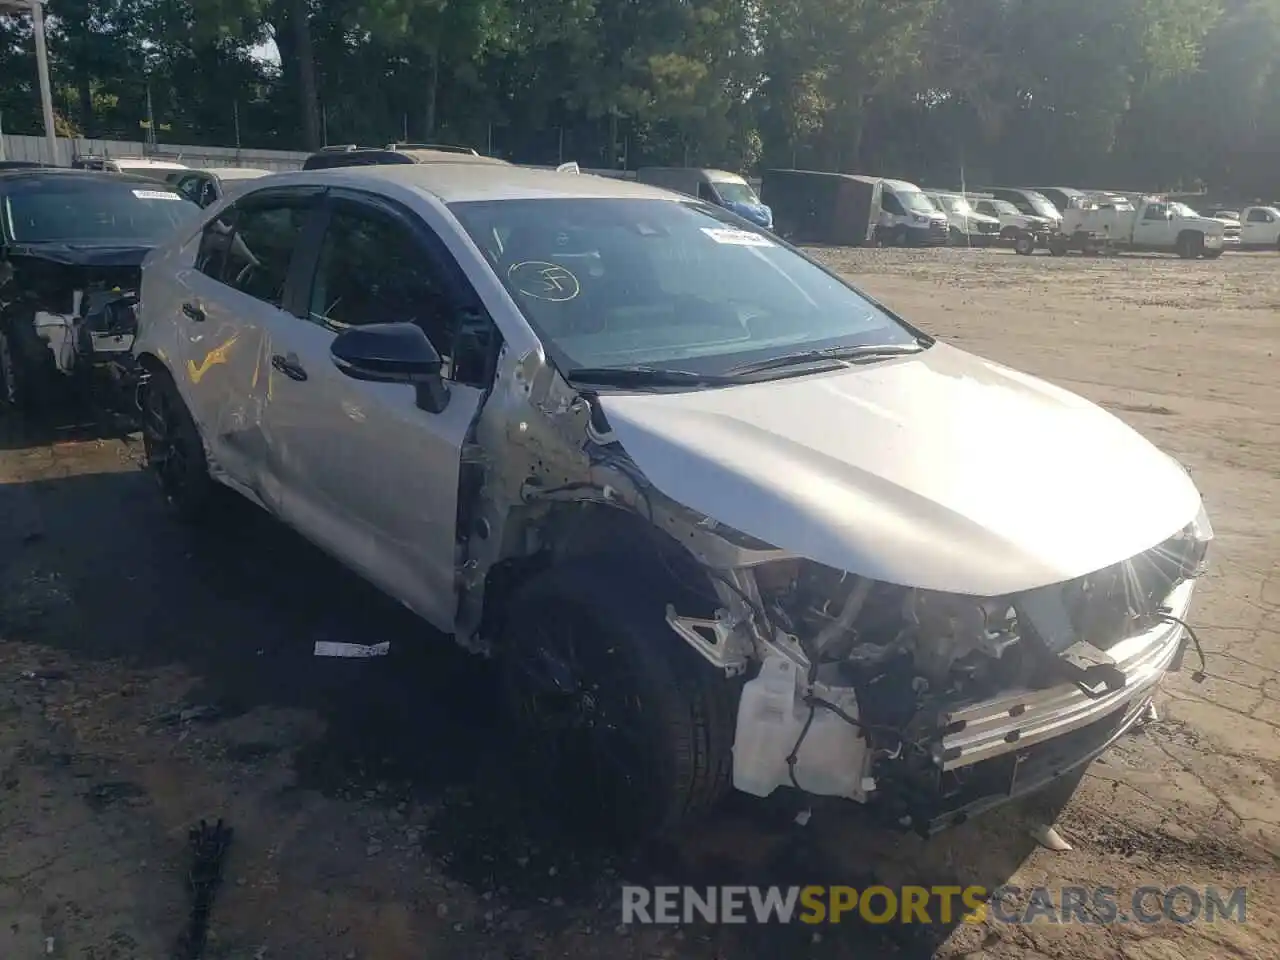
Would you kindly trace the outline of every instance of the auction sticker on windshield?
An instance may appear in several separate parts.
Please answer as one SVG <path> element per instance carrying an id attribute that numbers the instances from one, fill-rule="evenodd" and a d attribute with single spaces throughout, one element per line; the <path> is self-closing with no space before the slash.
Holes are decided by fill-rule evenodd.
<path id="1" fill-rule="evenodd" d="M 702 232 L 716 242 L 721 244 L 747 246 L 766 247 L 773 246 L 772 242 L 765 236 L 747 231 L 728 228 L 709 228 L 703 227 Z"/>
<path id="2" fill-rule="evenodd" d="M 180 200 L 183 198 L 174 192 L 141 189 L 136 189 L 131 191 L 136 198 L 146 200 Z"/>

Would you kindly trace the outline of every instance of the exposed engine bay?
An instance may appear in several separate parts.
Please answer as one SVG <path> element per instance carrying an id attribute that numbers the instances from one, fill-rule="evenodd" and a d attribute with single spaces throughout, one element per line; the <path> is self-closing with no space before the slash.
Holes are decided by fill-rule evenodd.
<path id="1" fill-rule="evenodd" d="M 59 380 L 74 381 L 80 387 L 110 386 L 108 397 L 131 388 L 134 366 L 131 350 L 137 327 L 136 310 L 142 260 L 149 248 L 79 248 L 62 245 L 33 245 L 12 248 L 0 274 L 0 311 L 13 362 L 21 365 L 21 381 L 28 387 L 56 385 Z"/>
<path id="2" fill-rule="evenodd" d="M 1100 742 L 1049 761 L 1041 781 L 1093 757 L 1137 718 L 1161 672 L 1129 668 L 1134 657 L 1108 655 L 1135 643 L 1167 651 L 1166 664 L 1181 658 L 1186 599 L 1204 564 L 1209 533 L 1194 524 L 1146 552 L 1085 577 L 1007 597 L 973 598 L 878 583 L 802 560 L 775 561 L 751 568 L 762 609 L 781 638 L 791 638 L 804 655 L 796 659 L 793 690 L 774 652 L 744 691 L 735 747 L 735 782 L 741 789 L 767 796 L 777 785 L 864 801 L 885 799 L 901 822 L 935 830 L 1012 791 L 1021 763 L 1025 789 L 1037 742 L 1054 741 L 1039 751 L 1061 750 L 1070 731 L 1094 726 Z M 991 736 L 981 736 L 981 724 L 994 724 Z"/>

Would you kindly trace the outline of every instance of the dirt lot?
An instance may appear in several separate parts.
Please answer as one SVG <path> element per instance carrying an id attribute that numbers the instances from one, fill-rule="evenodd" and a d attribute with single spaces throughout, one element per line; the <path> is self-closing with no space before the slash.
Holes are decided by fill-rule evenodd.
<path id="1" fill-rule="evenodd" d="M 1072 852 L 1038 850 L 1026 832 L 1037 812 L 1018 808 L 982 818 L 930 842 L 877 832 L 852 810 L 820 811 L 802 828 L 785 812 L 732 803 L 718 820 L 677 843 L 625 858 L 589 848 L 526 812 L 503 752 L 509 738 L 494 708 L 485 665 L 461 655 L 315 551 L 247 507 L 230 509 L 220 530 L 196 536 L 165 521 L 135 445 L 112 440 L 35 441 L 10 421 L 0 431 L 0 958 L 167 958 L 186 917 L 187 829 L 201 818 L 224 817 L 237 830 L 213 916 L 209 957 L 380 960 L 433 958 L 851 958 L 855 957 L 1260 958 L 1280 956 L 1280 383 L 1280 256 L 1230 255 L 1215 263 L 1154 259 L 1018 258 L 1003 252 L 824 251 L 820 254 L 903 315 L 961 346 L 1048 378 L 1106 405 L 1191 467 L 1209 502 L 1219 540 L 1193 615 L 1211 659 L 1206 683 L 1176 676 L 1162 694 L 1159 719 L 1097 761 L 1057 823 Z M 1248 885 L 1246 924 L 880 926 L 620 928 L 617 901 L 620 883 L 959 883 L 1191 887 Z M 313 659 L 314 640 L 394 641 L 392 657 L 357 662 Z M 1016 454 L 1017 438 L 991 438 L 991 461 Z"/>

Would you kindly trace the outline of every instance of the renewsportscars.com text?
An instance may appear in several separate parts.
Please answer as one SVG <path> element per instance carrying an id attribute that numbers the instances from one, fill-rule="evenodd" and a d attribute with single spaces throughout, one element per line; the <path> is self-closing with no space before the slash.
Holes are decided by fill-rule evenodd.
<path id="1" fill-rule="evenodd" d="M 1114 887 L 1063 886 L 1059 888 L 1003 886 L 992 889 L 979 886 L 868 886 L 816 886 L 786 887 L 724 886 L 720 887 L 626 886 L 622 888 L 622 923 L 627 924 L 675 924 L 701 922 L 717 924 L 774 923 L 836 924 L 841 922 L 942 924 L 995 922 L 1009 924 L 1049 923 L 1068 924 L 1158 923 L 1245 922 L 1246 888 L 1141 886 L 1126 892 Z"/>

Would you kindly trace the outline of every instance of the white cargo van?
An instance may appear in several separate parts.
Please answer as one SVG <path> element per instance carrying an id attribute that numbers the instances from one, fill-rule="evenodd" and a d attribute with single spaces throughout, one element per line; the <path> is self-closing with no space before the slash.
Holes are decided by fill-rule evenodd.
<path id="1" fill-rule="evenodd" d="M 897 246 L 931 246 L 946 245 L 949 237 L 949 224 L 947 215 L 916 185 L 906 181 L 882 178 L 881 210 L 877 227 L 877 234 L 881 242 Z"/>

